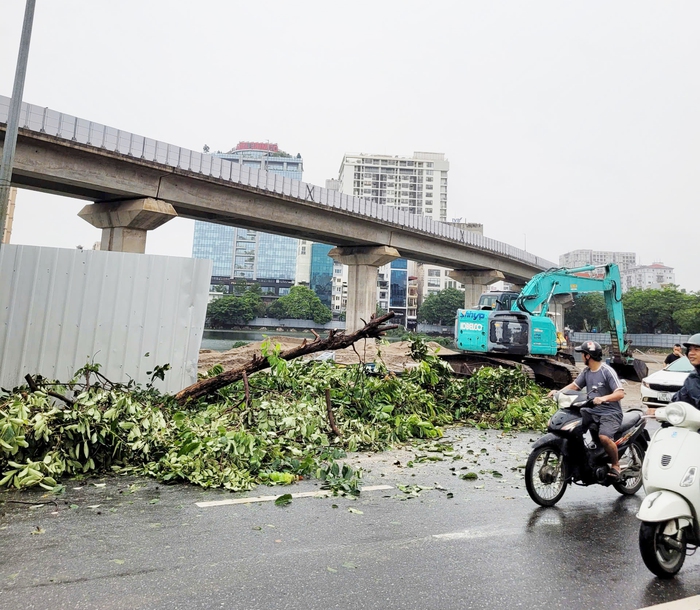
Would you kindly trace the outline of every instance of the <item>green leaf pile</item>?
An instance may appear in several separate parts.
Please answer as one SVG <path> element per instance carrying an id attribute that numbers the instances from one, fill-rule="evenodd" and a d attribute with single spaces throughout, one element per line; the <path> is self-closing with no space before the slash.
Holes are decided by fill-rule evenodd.
<path id="1" fill-rule="evenodd" d="M 454 377 L 445 362 L 430 354 L 420 339 L 412 347 L 418 365 L 399 376 L 378 365 L 340 367 L 330 362 L 282 360 L 271 345 L 265 352 L 271 368 L 249 378 L 249 400 L 243 382 L 234 383 L 207 399 L 179 406 L 172 396 L 159 393 L 150 383 L 143 387 L 110 383 L 99 374 L 99 365 L 87 365 L 69 382 L 51 386 L 54 391 L 70 397 L 74 404 L 67 406 L 42 391 L 32 392 L 25 386 L 0 393 L 0 486 L 58 488 L 60 477 L 111 472 L 153 476 L 163 482 L 186 481 L 204 487 L 221 487 L 235 491 L 248 490 L 258 484 L 287 485 L 304 476 L 315 476 L 324 482 L 324 487 L 340 493 L 357 493 L 360 472 L 338 462 L 350 450 L 382 450 L 411 438 L 434 439 L 442 436 L 441 426 L 457 423 L 512 429 L 542 429 L 553 410 L 553 403 L 544 399 L 541 391 L 516 370 L 482 369 L 469 379 Z M 332 408 L 340 435 L 336 436 L 329 425 L 325 397 L 326 388 L 330 390 Z M 154 367 L 153 377 L 161 378 L 169 367 Z"/>

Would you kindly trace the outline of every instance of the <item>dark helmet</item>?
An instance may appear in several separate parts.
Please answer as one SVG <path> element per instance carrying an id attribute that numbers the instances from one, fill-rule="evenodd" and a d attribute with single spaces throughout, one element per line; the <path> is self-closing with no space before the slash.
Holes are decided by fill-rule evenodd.
<path id="1" fill-rule="evenodd" d="M 697 333 L 689 337 L 688 341 L 683 343 L 684 346 L 687 350 L 690 346 L 700 347 L 700 333 Z"/>
<path id="2" fill-rule="evenodd" d="M 580 352 L 588 354 L 593 360 L 600 361 L 602 360 L 602 348 L 600 344 L 594 341 L 586 341 L 579 346 L 575 348 L 575 352 Z"/>

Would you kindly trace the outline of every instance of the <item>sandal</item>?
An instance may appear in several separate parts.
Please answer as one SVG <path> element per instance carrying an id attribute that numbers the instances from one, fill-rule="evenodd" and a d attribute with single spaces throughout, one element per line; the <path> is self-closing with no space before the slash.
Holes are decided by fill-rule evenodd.
<path id="1" fill-rule="evenodd" d="M 611 478 L 614 481 L 618 481 L 620 480 L 620 476 L 621 474 L 619 469 L 616 469 L 610 468 L 609 473 L 608 471 L 607 476 Z"/>

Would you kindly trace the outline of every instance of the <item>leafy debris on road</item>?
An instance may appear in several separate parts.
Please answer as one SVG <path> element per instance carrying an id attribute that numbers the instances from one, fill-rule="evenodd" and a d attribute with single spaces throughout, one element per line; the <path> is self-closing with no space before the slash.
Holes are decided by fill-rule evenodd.
<path id="1" fill-rule="evenodd" d="M 51 393 L 36 387 L 21 386 L 10 392 L 0 391 L 0 486 L 23 488 L 40 486 L 48 490 L 61 490 L 59 478 L 111 472 L 152 476 L 163 482 L 187 481 L 205 488 L 220 487 L 236 491 L 248 490 L 258 484 L 290 484 L 302 477 L 314 476 L 335 493 L 357 494 L 362 471 L 342 462 L 347 451 L 379 451 L 412 439 L 430 440 L 408 464 L 461 458 L 451 443 L 436 442 L 442 435 L 442 426 L 458 423 L 482 427 L 543 429 L 555 405 L 542 397 L 544 393 L 517 370 L 481 369 L 469 379 L 455 378 L 446 363 L 424 349 L 421 340 L 411 344 L 418 364 L 399 376 L 380 365 L 339 367 L 328 361 L 284 361 L 277 346 L 266 344 L 264 353 L 269 369 L 219 389 L 214 397 L 179 405 L 172 395 L 161 394 L 152 384 L 163 377 L 170 366 L 155 366 L 147 386 L 112 383 L 101 375 L 99 364 L 88 364 L 68 383 L 40 381 L 42 387 L 51 387 Z M 65 405 L 57 402 L 56 394 L 66 397 Z M 480 456 L 489 455 L 484 447 Z"/>

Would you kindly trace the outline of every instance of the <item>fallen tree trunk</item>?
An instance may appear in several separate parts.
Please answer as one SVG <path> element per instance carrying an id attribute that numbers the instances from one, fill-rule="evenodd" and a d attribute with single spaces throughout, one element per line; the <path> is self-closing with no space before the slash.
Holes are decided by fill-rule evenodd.
<path id="1" fill-rule="evenodd" d="M 321 351 L 342 349 L 350 346 L 360 339 L 379 337 L 382 333 L 398 327 L 395 325 L 382 326 L 385 322 L 394 316 L 393 311 L 382 316 L 374 318 L 362 328 L 353 333 L 347 335 L 342 331 L 330 330 L 325 340 L 318 336 L 313 342 L 309 343 L 305 341 L 299 346 L 280 353 L 279 358 L 289 360 L 305 355 Z M 201 380 L 181 390 L 175 397 L 178 404 L 183 405 L 188 401 L 197 399 L 212 394 L 218 390 L 239 380 L 244 376 L 264 369 L 269 366 L 266 358 L 262 354 L 254 356 L 248 364 L 231 369 L 213 377 Z"/>

